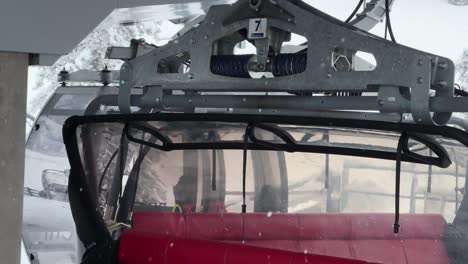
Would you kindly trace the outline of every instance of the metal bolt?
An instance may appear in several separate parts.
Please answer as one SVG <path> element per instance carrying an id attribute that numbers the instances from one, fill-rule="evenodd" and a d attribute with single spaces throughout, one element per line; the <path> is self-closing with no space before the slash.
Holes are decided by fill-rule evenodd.
<path id="1" fill-rule="evenodd" d="M 204 38 L 206 41 L 208 39 L 208 35 L 205 35 Z"/>
<path id="2" fill-rule="evenodd" d="M 250 8 L 251 8 L 258 12 L 259 10 L 260 5 L 261 7 L 261 0 L 250 0 L 249 4 Z"/>
<path id="3" fill-rule="evenodd" d="M 192 38 L 191 40 L 191 44 L 195 44 L 196 43 L 195 39 Z"/>
<path id="4" fill-rule="evenodd" d="M 330 72 L 327 74 L 327 78 L 332 78 L 332 74 Z"/>
<path id="5" fill-rule="evenodd" d="M 378 104 L 379 106 L 383 106 L 384 105 L 383 100 L 378 100 Z"/>
<path id="6" fill-rule="evenodd" d="M 447 69 L 448 68 L 448 64 L 446 62 L 442 62 L 438 64 L 438 68 L 441 69 Z"/>
<path id="7" fill-rule="evenodd" d="M 245 98 L 243 98 L 242 101 L 245 102 L 248 100 Z"/>
<path id="8" fill-rule="evenodd" d="M 448 83 L 445 81 L 441 81 L 437 83 L 439 84 L 438 85 L 442 87 L 446 87 Z"/>
<path id="9" fill-rule="evenodd" d="M 418 60 L 417 64 L 418 66 L 422 66 L 423 64 L 423 60 Z"/>
<path id="10" fill-rule="evenodd" d="M 423 78 L 421 77 L 420 76 L 417 80 L 418 85 L 419 84 L 422 84 L 423 82 Z"/>
<path id="11" fill-rule="evenodd" d="M 259 112 L 263 112 L 262 111 L 261 107 L 260 109 L 258 109 Z"/>
<path id="12" fill-rule="evenodd" d="M 194 79 L 194 75 L 191 73 L 189 74 L 188 75 L 189 80 L 190 79 Z"/>
<path id="13" fill-rule="evenodd" d="M 257 66 L 259 70 L 263 70 L 264 69 L 264 65 L 261 63 L 257 65 Z"/>
<path id="14" fill-rule="evenodd" d="M 160 102 L 160 98 L 158 98 L 160 97 L 156 98 L 156 104 L 159 104 Z"/>

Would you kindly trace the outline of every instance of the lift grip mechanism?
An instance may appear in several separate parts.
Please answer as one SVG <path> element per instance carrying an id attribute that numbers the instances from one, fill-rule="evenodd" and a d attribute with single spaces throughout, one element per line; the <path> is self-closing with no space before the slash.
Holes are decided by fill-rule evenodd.
<path id="1" fill-rule="evenodd" d="M 258 113 L 259 109 L 281 110 L 330 111 L 349 110 L 399 114 L 410 113 L 415 122 L 423 124 L 445 125 L 450 119 L 453 112 L 468 112 L 467 98 L 454 97 L 454 65 L 451 60 L 391 42 L 329 16 L 299 0 L 241 0 L 232 5 L 212 6 L 198 26 L 192 28 L 179 37 L 160 47 L 151 46 L 141 41 L 133 41 L 130 48 L 115 47 L 108 50 L 107 58 L 125 60 L 120 71 L 118 102 L 121 112 L 130 113 L 132 91 L 136 88 L 142 88 L 141 108 L 162 109 L 188 107 L 224 108 L 241 109 Z M 256 54 L 240 55 L 234 54 L 235 45 L 246 40 L 255 46 Z M 307 38 L 306 44 L 290 49 L 283 45 L 290 40 L 293 33 Z M 365 67 L 358 66 L 364 61 L 360 54 L 366 54 L 376 60 Z M 372 0 L 374 5 L 384 1 Z M 359 96 L 341 96 L 337 95 L 363 95 Z M 255 78 L 256 74 L 264 77 Z"/>

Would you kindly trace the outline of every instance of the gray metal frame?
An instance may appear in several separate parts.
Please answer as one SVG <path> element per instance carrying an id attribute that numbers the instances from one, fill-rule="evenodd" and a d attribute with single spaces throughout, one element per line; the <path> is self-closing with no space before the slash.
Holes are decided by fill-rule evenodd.
<path id="1" fill-rule="evenodd" d="M 247 1 L 241 1 L 232 6 L 213 6 L 202 23 L 171 43 L 128 61 L 122 66 L 120 86 L 120 106 L 122 111 L 129 112 L 129 89 L 136 86 L 155 87 L 161 89 L 195 91 L 223 91 L 290 92 L 372 91 L 376 91 L 375 86 L 384 98 L 378 101 L 381 106 L 381 112 L 394 111 L 393 100 L 398 97 L 403 97 L 396 87 L 404 87 L 411 88 L 411 112 L 416 122 L 444 124 L 449 120 L 450 114 L 444 113 L 430 114 L 430 89 L 436 90 L 438 96 L 449 96 L 453 94 L 453 80 L 454 64 L 448 59 L 415 50 L 380 39 L 368 33 L 348 26 L 299 1 L 295 4 L 289 1 L 281 0 L 275 3 L 263 2 L 261 8 L 252 9 Z M 213 74 L 208 66 L 212 55 L 216 55 L 212 47 L 216 41 L 248 27 L 249 18 L 269 17 L 269 27 L 303 35 L 309 40 L 307 69 L 302 73 L 268 80 L 260 79 L 244 79 L 228 77 Z M 361 51 L 373 54 L 377 61 L 376 70 L 369 72 L 334 71 L 331 58 L 336 49 L 341 47 L 355 51 Z M 160 61 L 169 56 L 189 52 L 191 61 L 190 73 L 158 73 L 156 70 Z M 257 45 L 257 55 L 263 49 Z M 223 55 L 228 55 L 229 51 L 224 50 Z M 235 20 L 232 14 L 237 14 Z M 311 28 L 310 24 L 317 25 Z"/>
<path id="2" fill-rule="evenodd" d="M 190 24 L 198 24 L 178 38 L 161 47 L 152 46 L 142 41 L 133 41 L 130 48 L 113 47 L 108 50 L 108 58 L 124 60 L 119 76 L 113 71 L 111 77 L 102 75 L 91 77 L 95 81 L 101 78 L 103 83 L 114 83 L 119 77 L 119 107 L 122 112 L 130 113 L 132 90 L 136 87 L 142 87 L 144 94 L 139 106 L 143 108 L 165 109 L 169 107 L 200 108 L 225 108 L 246 111 L 331 111 L 377 111 L 381 113 L 399 115 L 411 112 L 413 122 L 426 124 L 445 125 L 450 119 L 452 112 L 468 112 L 468 98 L 454 98 L 454 64 L 449 59 L 409 48 L 383 39 L 326 15 L 301 1 L 260 1 L 256 7 L 246 0 L 230 5 L 212 6 L 203 21 Z M 234 44 L 246 39 L 238 31 L 248 28 L 249 19 L 268 17 L 268 39 L 250 40 L 256 45 L 257 54 L 252 62 L 255 69 L 265 69 L 270 58 L 265 50 L 269 47 L 278 50 L 278 43 L 282 43 L 291 32 L 308 38 L 307 67 L 304 72 L 282 77 L 256 79 L 227 77 L 212 73 L 210 69 L 212 55 L 232 55 Z M 338 70 L 333 63 L 339 55 L 352 61 L 356 51 L 368 52 L 375 57 L 377 64 L 373 71 Z M 354 20 L 353 25 L 369 30 L 385 14 L 384 1 L 374 0 L 367 4 L 365 11 Z M 173 67 L 181 64 L 184 59 L 191 59 L 189 72 L 172 72 L 158 71 L 158 65 L 163 59 L 166 63 L 168 58 Z M 329 95 L 335 92 L 365 92 L 364 96 L 343 97 L 333 96 L 309 96 L 321 94 Z M 84 81 L 77 76 L 62 79 L 62 81 Z M 294 93 L 299 96 L 291 96 L 287 93 Z"/>

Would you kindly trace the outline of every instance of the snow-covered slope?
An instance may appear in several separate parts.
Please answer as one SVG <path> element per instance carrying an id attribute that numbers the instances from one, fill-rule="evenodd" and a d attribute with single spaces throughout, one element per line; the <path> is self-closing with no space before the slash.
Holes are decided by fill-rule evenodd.
<path id="1" fill-rule="evenodd" d="M 136 38 L 137 39 L 144 38 L 147 42 L 162 45 L 170 34 L 178 30 L 181 26 L 175 25 L 168 21 L 154 22 L 150 21 L 129 25 L 117 25 L 110 27 L 101 26 L 105 24 L 104 23 L 93 31 L 69 54 L 60 58 L 52 67 L 30 67 L 29 71 L 28 90 L 28 113 L 35 117 L 37 116 L 48 99 L 58 85 L 57 78 L 58 73 L 63 69 L 70 71 L 75 71 L 80 69 L 101 70 L 107 65 L 109 69 L 116 70 L 120 68 L 121 62 L 116 60 L 108 60 L 104 58 L 107 47 L 114 46 L 129 46 L 131 39 Z M 162 34 L 161 30 L 167 31 Z"/>
<path id="2" fill-rule="evenodd" d="M 467 90 L 468 90 L 468 49 L 465 49 L 461 57 L 457 63 L 456 81 L 463 87 Z"/>

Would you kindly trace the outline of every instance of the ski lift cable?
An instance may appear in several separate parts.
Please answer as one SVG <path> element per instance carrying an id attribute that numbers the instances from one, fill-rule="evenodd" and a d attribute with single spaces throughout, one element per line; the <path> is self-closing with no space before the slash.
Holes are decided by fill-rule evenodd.
<path id="1" fill-rule="evenodd" d="M 356 16 L 357 13 L 364 3 L 364 0 L 360 0 L 356 7 L 350 15 L 345 21 L 345 23 L 350 23 L 352 19 Z"/>
<path id="2" fill-rule="evenodd" d="M 394 35 L 391 22 L 390 15 L 390 7 L 389 0 L 385 0 L 386 23 L 385 26 L 386 30 L 385 31 L 385 39 L 388 32 L 392 41 L 392 42 L 397 43 L 395 38 Z"/>

